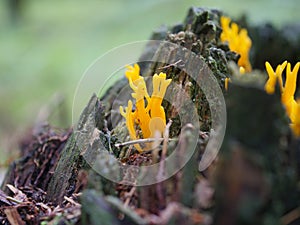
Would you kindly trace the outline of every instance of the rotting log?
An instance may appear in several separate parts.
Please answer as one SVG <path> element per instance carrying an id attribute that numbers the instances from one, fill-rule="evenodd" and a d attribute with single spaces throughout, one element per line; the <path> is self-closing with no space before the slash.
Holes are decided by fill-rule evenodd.
<path id="1" fill-rule="evenodd" d="M 47 192 L 48 200 L 55 203 L 60 204 L 63 200 L 64 196 L 68 196 L 75 191 L 76 187 L 77 179 L 78 174 L 81 169 L 87 169 L 88 166 L 82 157 L 82 153 L 87 149 L 90 143 L 90 139 L 95 129 L 103 129 L 104 125 L 104 121 L 100 118 L 103 114 L 103 107 L 96 95 L 93 95 L 81 115 L 76 128 L 70 137 L 64 149 L 61 154 L 61 156 L 54 172 L 53 176 L 48 185 Z"/>
<path id="2" fill-rule="evenodd" d="M 291 208 L 296 208 L 299 203 L 299 190 L 297 190 L 297 168 L 296 163 L 299 159 L 294 156 L 297 154 L 297 148 L 293 147 L 297 143 L 296 139 L 292 137 L 285 111 L 280 101 L 280 97 L 276 95 L 269 95 L 261 88 L 240 81 L 240 84 L 230 84 L 226 98 L 228 118 L 228 123 L 226 135 L 220 154 L 222 161 L 218 166 L 216 178 L 216 209 L 214 217 L 216 225 L 234 224 L 280 224 L 280 217 Z M 265 223 L 262 221 L 269 221 Z"/>
<path id="3" fill-rule="evenodd" d="M 183 224 L 210 224 L 213 219 L 216 225 L 229 224 L 246 224 L 250 222 L 261 224 L 276 224 L 274 220 L 296 207 L 298 202 L 297 175 L 299 178 L 299 142 L 289 132 L 288 123 L 280 103 L 279 96 L 269 96 L 262 89 L 262 81 L 265 77 L 257 72 L 249 75 L 258 75 L 262 78 L 259 82 L 251 78 L 243 84 L 243 79 L 229 86 L 228 92 L 224 91 L 224 79 L 234 72 L 229 65 L 230 61 L 237 62 L 239 55 L 229 50 L 228 46 L 219 40 L 221 29 L 219 23 L 220 11 L 197 8 L 191 8 L 184 23 L 170 28 L 163 28 L 153 34 L 151 39 L 164 40 L 183 47 L 184 51 L 169 48 L 165 45 L 148 45 L 140 58 L 141 74 L 151 77 L 155 73 L 164 72 L 180 87 L 182 92 L 192 99 L 199 115 L 200 128 L 196 151 L 187 165 L 169 179 L 146 187 L 139 187 L 126 183 L 117 184 L 105 179 L 95 172 L 85 158 L 94 159 L 103 144 L 108 150 L 109 154 L 124 163 L 138 166 L 143 164 L 152 163 L 153 155 L 149 153 L 138 154 L 134 151 L 129 154 L 128 146 L 120 148 L 115 147 L 116 141 L 128 140 L 128 135 L 120 116 L 115 118 L 116 124 L 114 128 L 110 120 L 112 106 L 117 94 L 128 81 L 123 78 L 107 91 L 100 101 L 94 94 L 83 111 L 76 127 L 72 132 L 65 132 L 53 137 L 53 132 L 48 132 L 45 140 L 39 138 L 44 135 L 37 135 L 37 140 L 31 142 L 22 154 L 23 158 L 12 165 L 2 186 L 2 204 L 8 204 L 6 196 L 10 191 L 5 189 L 7 184 L 13 184 L 17 189 L 28 185 L 40 188 L 46 193 L 47 198 L 42 197 L 44 202 L 62 206 L 67 201 L 72 202 L 74 195 L 77 202 L 78 193 L 84 191 L 80 199 L 82 206 L 82 214 L 80 224 L 98 224 L 98 218 L 105 224 Z M 228 114 L 228 129 L 223 148 L 220 153 L 220 160 L 216 160 L 206 171 L 199 172 L 198 165 L 210 135 L 211 123 L 209 105 L 202 90 L 186 72 L 186 68 L 196 68 L 201 74 L 208 74 L 210 70 L 225 94 Z M 163 104 L 168 118 L 174 120 L 170 129 L 170 137 L 174 139 L 169 142 L 166 152 L 171 153 L 178 145 L 182 157 L 191 146 L 193 126 L 181 122 L 173 105 L 165 101 Z M 198 56 L 204 64 L 196 65 L 192 59 L 189 63 L 183 63 L 187 59 Z M 177 91 L 176 104 L 183 105 L 185 98 L 179 98 L 181 94 Z M 273 52 L 268 52 L 268 43 L 265 44 L 264 56 L 272 58 Z M 291 195 L 288 200 L 284 198 L 285 191 Z M 125 106 L 128 98 L 119 104 Z M 185 114 L 189 113 L 188 109 L 183 109 Z M 153 62 L 144 62 L 150 58 Z M 50 151 L 44 151 L 51 145 Z M 275 205 L 280 206 L 280 210 L 276 209 Z M 255 48 L 255 56 L 259 53 Z M 180 55 L 183 61 L 178 61 Z"/>

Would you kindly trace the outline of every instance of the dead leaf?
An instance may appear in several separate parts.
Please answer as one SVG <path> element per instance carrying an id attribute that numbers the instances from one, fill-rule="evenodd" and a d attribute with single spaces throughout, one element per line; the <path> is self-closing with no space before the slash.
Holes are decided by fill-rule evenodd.
<path id="1" fill-rule="evenodd" d="M 16 208 L 12 208 L 12 207 L 10 208 L 6 208 L 4 211 L 5 215 L 6 213 L 7 218 L 11 225 L 25 225 L 25 223 L 21 218 L 21 217 Z"/>

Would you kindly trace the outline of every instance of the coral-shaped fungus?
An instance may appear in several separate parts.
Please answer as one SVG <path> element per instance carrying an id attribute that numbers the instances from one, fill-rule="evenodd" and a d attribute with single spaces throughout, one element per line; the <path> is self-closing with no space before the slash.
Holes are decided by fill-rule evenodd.
<path id="1" fill-rule="evenodd" d="M 238 64 L 240 67 L 240 71 L 241 73 L 250 72 L 252 69 L 249 59 L 249 54 L 252 43 L 251 39 L 250 38 L 246 29 L 240 29 L 238 25 L 236 23 L 232 22 L 230 26 L 231 19 L 227 17 L 223 16 L 222 16 L 220 20 L 222 29 L 221 37 L 220 37 L 222 42 L 226 43 L 227 42 L 229 47 L 231 51 L 233 51 L 239 54 L 240 55 L 240 59 L 238 60 Z"/>
<path id="2" fill-rule="evenodd" d="M 224 83 L 224 87 L 227 92 L 228 89 L 228 85 L 231 80 L 231 79 L 227 77 L 226 79 L 225 77 Z"/>
<path id="3" fill-rule="evenodd" d="M 265 85 L 265 89 L 268 94 L 273 94 L 275 91 L 275 87 L 278 81 L 281 94 L 281 100 L 283 105 L 285 106 L 286 112 L 291 122 L 290 126 L 296 136 L 300 136 L 300 98 L 296 102 L 295 97 L 297 77 L 298 69 L 299 71 L 300 61 L 295 65 L 293 69 L 291 69 L 291 64 L 286 61 L 277 66 L 275 72 L 269 62 L 265 63 L 266 68 L 269 78 Z M 286 75 L 285 84 L 283 85 L 282 73 L 286 67 Z"/>
<path id="4" fill-rule="evenodd" d="M 162 135 L 166 126 L 166 120 L 164 108 L 161 105 L 168 86 L 171 82 L 171 79 L 166 79 L 166 73 L 155 74 L 152 81 L 153 87 L 153 92 L 151 96 L 149 96 L 144 78 L 140 74 L 140 69 L 137 63 L 132 66 L 127 66 L 127 70 L 125 74 L 128 80 L 130 86 L 133 91 L 132 96 L 135 100 L 135 110 L 133 113 L 133 104 L 131 100 L 128 101 L 128 105 L 124 110 L 122 106 L 120 106 L 120 112 L 122 116 L 126 119 L 126 125 L 131 139 L 136 140 L 140 137 L 147 138 L 151 138 L 155 137 L 157 133 Z M 143 150 L 139 144 L 134 144 L 135 148 L 140 152 L 143 152 Z M 136 128 L 139 127 L 142 134 L 137 134 Z"/>

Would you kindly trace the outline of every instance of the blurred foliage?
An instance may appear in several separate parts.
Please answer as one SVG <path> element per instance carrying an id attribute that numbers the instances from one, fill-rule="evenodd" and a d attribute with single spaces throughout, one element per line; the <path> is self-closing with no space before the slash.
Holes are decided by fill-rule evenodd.
<path id="1" fill-rule="evenodd" d="M 75 1 L 69 0 L 61 1 L 55 0 L 49 1 L 23 0 L 18 22 L 12 21 L 8 8 L 8 0 L 1 0 L 0 5 L 0 89 L 0 152 L 1 160 L 5 160 L 1 153 L 10 151 L 14 147 L 15 139 L 21 131 L 17 130 L 33 123 L 40 109 L 52 99 L 55 94 L 59 92 L 66 97 L 66 108 L 70 116 L 73 95 L 77 84 L 85 70 L 93 60 L 112 48 L 128 42 L 148 39 L 153 30 L 164 24 L 171 25 L 182 21 L 187 11 L 190 6 L 199 6 L 216 7 L 225 11 L 228 15 L 236 17 L 246 13 L 252 23 L 261 23 L 265 21 L 271 21 L 278 26 L 299 20 L 299 6 L 296 0 L 281 1 L 277 0 L 256 0 L 250 1 L 240 0 L 217 1 L 203 0 L 156 0 L 150 1 L 133 0 L 125 1 L 119 0 L 111 1 L 105 0 Z M 70 125 L 70 117 L 65 119 L 64 126 Z"/>

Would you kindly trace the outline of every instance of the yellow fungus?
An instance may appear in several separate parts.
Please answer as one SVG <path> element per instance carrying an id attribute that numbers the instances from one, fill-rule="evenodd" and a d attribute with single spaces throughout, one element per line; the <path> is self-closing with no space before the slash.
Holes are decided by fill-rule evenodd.
<path id="1" fill-rule="evenodd" d="M 140 78 L 141 77 L 140 74 L 140 69 L 138 65 L 137 64 L 133 64 L 135 65 L 133 66 L 128 65 L 126 66 L 127 70 L 125 73 L 125 75 L 129 81 L 134 81 Z"/>
<path id="2" fill-rule="evenodd" d="M 122 106 L 120 106 L 120 112 L 122 116 L 126 118 L 126 126 L 129 132 L 130 137 L 132 140 L 136 140 L 137 139 L 136 136 L 134 126 L 135 113 L 132 112 L 132 109 L 133 105 L 131 100 L 129 100 L 128 103 L 128 107 L 125 108 L 125 112 Z M 139 152 L 142 152 L 142 150 L 138 144 L 134 145 Z"/>
<path id="3" fill-rule="evenodd" d="M 228 85 L 231 80 L 229 79 L 231 78 L 225 78 L 224 84 L 226 85 L 224 85 L 225 87 L 226 92 L 228 89 Z"/>
<path id="4" fill-rule="evenodd" d="M 297 75 L 299 69 L 300 63 L 299 61 L 295 66 L 293 70 L 291 70 L 291 64 L 289 63 L 287 64 L 286 73 L 286 80 L 284 88 L 282 94 L 282 99 L 281 99 L 283 103 L 286 107 L 287 112 L 290 117 L 294 117 L 293 110 L 293 105 L 296 104 L 294 97 L 296 89 Z"/>
<path id="5" fill-rule="evenodd" d="M 141 136 L 137 134 L 136 127 L 139 127 L 142 133 L 143 138 L 155 137 L 157 132 L 162 135 L 166 126 L 166 121 L 164 108 L 161 105 L 168 86 L 171 82 L 171 79 L 166 79 L 166 73 L 155 74 L 152 81 L 153 87 L 153 92 L 150 98 L 148 94 L 146 84 L 144 78 L 140 74 L 140 69 L 137 63 L 133 66 L 127 66 L 127 70 L 125 74 L 129 82 L 130 87 L 133 91 L 132 96 L 135 100 L 136 109 L 133 113 L 132 110 L 133 106 L 132 101 L 128 100 L 128 107 L 125 108 L 125 112 L 122 106 L 120 106 L 120 112 L 122 116 L 126 119 L 126 125 L 131 139 L 136 140 Z M 140 152 L 144 151 L 139 144 L 135 144 L 136 149 Z"/>
<path id="6" fill-rule="evenodd" d="M 249 54 L 252 43 L 251 39 L 250 38 L 246 29 L 240 29 L 237 24 L 233 22 L 231 24 L 231 19 L 227 17 L 223 16 L 222 16 L 220 20 L 222 29 L 221 37 L 220 37 L 222 42 L 227 42 L 229 46 L 230 50 L 240 54 L 240 58 L 238 62 L 238 65 L 243 68 L 243 72 L 242 74 L 245 72 L 250 72 L 252 69 L 249 59 Z"/>
<path id="7" fill-rule="evenodd" d="M 153 83 L 153 92 L 151 97 L 150 110 L 151 118 L 150 125 L 151 133 L 151 137 L 154 137 L 156 131 L 160 132 L 162 135 L 166 125 L 166 123 L 165 112 L 163 107 L 161 105 L 167 88 L 171 82 L 171 79 L 166 80 L 166 74 L 164 73 L 160 73 L 159 75 L 155 74 L 152 81 Z"/>
<path id="8" fill-rule="evenodd" d="M 268 94 L 274 94 L 276 84 L 278 79 L 278 81 L 281 93 L 281 103 L 285 106 L 286 112 L 291 122 L 290 126 L 296 136 L 300 136 L 300 100 L 296 101 L 295 99 L 295 95 L 297 78 L 297 74 L 300 66 L 300 61 L 295 65 L 293 69 L 291 69 L 291 64 L 286 61 L 278 65 L 275 72 L 269 62 L 265 63 L 266 68 L 269 78 L 265 85 L 265 89 Z M 286 67 L 286 80 L 284 86 L 282 79 L 282 73 Z"/>
<path id="9" fill-rule="evenodd" d="M 240 66 L 239 70 L 240 74 L 245 74 L 246 72 L 244 67 L 242 66 Z"/>
<path id="10" fill-rule="evenodd" d="M 268 94 L 273 94 L 275 91 L 275 89 L 277 78 L 278 80 L 281 92 L 283 91 L 282 73 L 285 68 L 287 64 L 287 61 L 282 62 L 284 63 L 278 65 L 275 71 L 273 69 L 269 62 L 265 62 L 265 65 L 269 78 L 265 85 L 265 89 Z"/>
<path id="11" fill-rule="evenodd" d="M 151 101 L 148 95 L 146 85 L 144 81 L 142 81 L 138 84 L 138 88 L 135 91 L 135 93 L 132 93 L 132 97 L 136 99 L 136 116 L 135 121 L 140 127 L 142 131 L 144 137 L 149 137 L 150 135 L 150 130 L 148 125 L 150 121 L 150 118 L 149 111 L 145 106 L 145 98 L 148 99 L 148 105 L 150 101 Z M 147 94 L 147 98 L 146 96 Z"/>
<path id="12" fill-rule="evenodd" d="M 298 99 L 296 103 L 296 105 L 294 105 L 294 112 L 295 114 L 292 122 L 290 126 L 296 136 L 300 137 L 300 99 Z"/>

